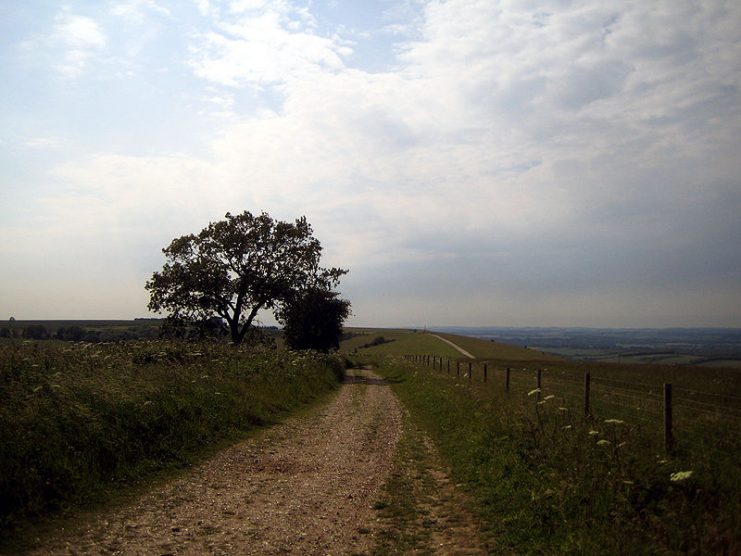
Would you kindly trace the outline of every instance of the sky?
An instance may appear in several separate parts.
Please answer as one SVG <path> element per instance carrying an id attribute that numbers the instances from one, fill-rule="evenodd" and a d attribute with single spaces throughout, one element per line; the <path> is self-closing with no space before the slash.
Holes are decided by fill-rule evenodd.
<path id="1" fill-rule="evenodd" d="M 610 327 L 741 326 L 741 1 L 403 0 L 72 0 L 65 2 L 0 0 L 0 319 L 122 319 L 147 316 L 146 280 L 165 263 L 161 250 L 175 237 L 198 231 L 229 213 L 265 211 L 283 221 L 306 215 L 323 247 L 323 265 L 349 269 L 338 288 L 353 304 L 352 326 L 587 326 Z"/>

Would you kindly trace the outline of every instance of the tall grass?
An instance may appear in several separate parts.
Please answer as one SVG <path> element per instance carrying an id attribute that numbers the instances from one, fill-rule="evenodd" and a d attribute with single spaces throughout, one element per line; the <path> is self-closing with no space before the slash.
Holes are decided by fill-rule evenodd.
<path id="1" fill-rule="evenodd" d="M 213 343 L 198 344 L 161 341 L 126 342 L 113 344 L 75 344 L 56 342 L 7 341 L 0 343 L 0 537 L 21 521 L 84 501 L 163 467 L 187 464 L 205 446 L 262 425 L 334 388 L 345 369 L 340 359 L 316 354 L 251 350 Z"/>
<path id="2" fill-rule="evenodd" d="M 563 400 L 545 394 L 538 404 L 536 392 L 523 389 L 507 394 L 503 388 L 464 379 L 457 382 L 453 376 L 388 355 L 380 361 L 380 373 L 393 380 L 395 390 L 414 417 L 438 444 L 456 479 L 473 495 L 480 516 L 499 553 L 613 554 L 674 553 L 738 553 L 741 549 L 741 469 L 733 452 L 712 453 L 686 452 L 667 458 L 640 425 L 605 413 L 586 420 L 578 408 L 563 405 Z"/>

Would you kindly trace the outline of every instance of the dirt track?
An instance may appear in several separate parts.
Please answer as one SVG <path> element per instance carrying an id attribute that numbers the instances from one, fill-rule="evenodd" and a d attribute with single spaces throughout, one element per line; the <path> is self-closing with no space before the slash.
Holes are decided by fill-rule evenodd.
<path id="1" fill-rule="evenodd" d="M 390 469 L 401 429 L 401 408 L 391 389 L 368 371 L 356 371 L 329 404 L 311 415 L 297 417 L 222 452 L 179 479 L 144 496 L 131 506 L 98 515 L 91 523 L 45 541 L 32 554 L 339 554 L 366 553 L 371 550 L 376 517 L 372 506 L 379 496 Z"/>
<path id="2" fill-rule="evenodd" d="M 368 370 L 354 370 L 329 404 L 291 419 L 227 449 L 173 480 L 122 506 L 82 516 L 38 540 L 30 554 L 162 555 L 203 554 L 385 554 L 390 553 L 461 554 L 484 554 L 486 550 L 479 540 L 479 530 L 465 498 L 451 483 L 429 439 L 411 423 L 388 385 Z M 384 506 L 379 500 L 399 498 L 413 509 L 411 514 L 402 515 L 376 511 Z M 402 491 L 394 492 L 385 484 L 394 473 L 390 485 L 404 485 Z M 416 456 L 410 456 L 410 446 L 416 446 Z"/>

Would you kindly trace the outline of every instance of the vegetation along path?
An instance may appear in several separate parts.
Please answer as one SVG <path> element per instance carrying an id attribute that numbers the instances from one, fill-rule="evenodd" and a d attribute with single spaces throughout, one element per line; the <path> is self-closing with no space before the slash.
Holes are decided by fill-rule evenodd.
<path id="1" fill-rule="evenodd" d="M 44 539 L 32 550 L 32 554 L 275 554 L 376 554 L 379 533 L 389 526 L 388 518 L 383 516 L 378 501 L 385 497 L 384 486 L 395 471 L 397 445 L 403 433 L 403 412 L 399 402 L 386 383 L 368 370 L 351 370 L 344 385 L 329 404 L 286 422 L 229 448 L 168 484 L 162 485 L 127 506 L 99 512 L 56 534 Z"/>

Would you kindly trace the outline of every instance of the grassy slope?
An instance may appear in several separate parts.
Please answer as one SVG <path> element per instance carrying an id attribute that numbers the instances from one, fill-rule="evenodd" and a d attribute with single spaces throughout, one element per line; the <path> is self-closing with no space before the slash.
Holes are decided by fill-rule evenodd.
<path id="1" fill-rule="evenodd" d="M 302 406 L 335 388 L 343 371 L 339 359 L 287 352 L 247 351 L 224 345 L 169 342 L 130 342 L 106 345 L 10 341 L 0 343 L 0 530 L 0 537 L 17 523 L 83 502 L 107 496 L 110 490 L 135 482 L 142 476 L 166 467 L 186 465 L 209 445 L 227 438 L 236 438 L 255 427 L 275 421 L 281 415 Z"/>
<path id="2" fill-rule="evenodd" d="M 364 336 L 364 341 L 354 337 L 351 341 L 355 341 L 355 345 L 360 345 L 367 343 L 379 336 L 395 340 L 394 341 L 376 346 L 359 349 L 360 353 L 367 356 L 374 356 L 392 354 L 397 355 L 422 354 L 453 358 L 460 356 L 458 351 L 431 335 L 417 332 L 403 331 L 392 331 L 378 330 Z M 346 351 L 354 344 L 342 342 L 341 349 Z"/>
<path id="3" fill-rule="evenodd" d="M 489 342 L 477 338 L 441 333 L 434 333 L 453 342 L 461 347 L 473 355 L 478 359 L 483 359 L 495 361 L 502 363 L 510 362 L 514 363 L 523 361 L 548 363 L 555 361 L 562 361 L 563 359 L 557 356 L 546 354 L 517 346 L 495 342 Z"/>
<path id="4" fill-rule="evenodd" d="M 526 349 L 452 335 L 444 335 L 478 357 L 474 381 L 455 381 L 454 377 L 402 360 L 398 355 L 427 354 L 462 360 L 461 355 L 430 335 L 410 334 L 401 341 L 359 351 L 362 356 L 377 360 L 384 375 L 395 380 L 394 387 L 416 421 L 428 431 L 453 469 L 454 476 L 477 499 L 477 510 L 497 544 L 497 551 L 505 553 L 650 553 L 717 552 L 741 550 L 741 529 L 736 516 L 741 510 L 741 471 L 733 454 L 738 452 L 738 434 L 729 429 L 729 420 L 707 421 L 705 434 L 691 436 L 682 428 L 679 450 L 672 459 L 664 456 L 655 431 L 660 431 L 660 417 L 644 413 L 617 425 L 605 420 L 619 416 L 610 401 L 624 401 L 624 390 L 610 390 L 603 404 L 595 393 L 596 418 L 585 420 L 581 417 L 580 381 L 586 368 L 599 380 L 614 381 L 641 389 L 661 385 L 665 381 L 718 394 L 737 391 L 741 374 L 728 369 L 714 370 L 672 366 L 575 362 Z M 559 395 L 539 407 L 526 393 L 534 387 L 533 369 L 547 367 L 543 397 L 553 392 Z M 508 396 L 500 382 L 505 366 L 513 366 L 513 390 Z M 675 418 L 698 420 L 697 406 L 677 407 Z M 688 481 L 671 482 L 671 473 L 693 469 L 693 475 Z M 489 384 L 481 383 L 483 360 L 489 365 Z M 576 383 L 576 396 L 561 395 L 556 390 L 570 387 Z M 729 443 L 721 447 L 714 440 L 721 432 Z M 740 410 L 740 404 L 730 399 L 728 411 Z M 649 428 L 641 419 L 649 418 Z"/>

